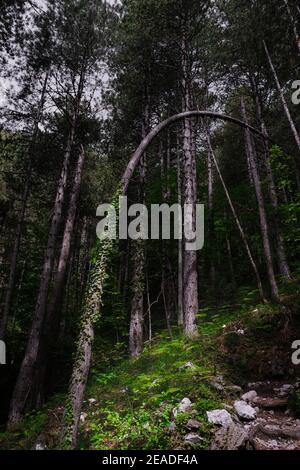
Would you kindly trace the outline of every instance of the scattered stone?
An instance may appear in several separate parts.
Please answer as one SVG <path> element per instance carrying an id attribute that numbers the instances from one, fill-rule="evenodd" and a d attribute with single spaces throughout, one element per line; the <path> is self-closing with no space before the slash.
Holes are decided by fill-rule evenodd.
<path id="1" fill-rule="evenodd" d="M 249 402 L 253 402 L 253 401 L 257 396 L 257 392 L 254 390 L 252 390 L 248 392 L 243 395 L 242 395 L 241 399 L 244 401 Z"/>
<path id="2" fill-rule="evenodd" d="M 80 422 L 84 423 L 88 415 L 86 414 L 88 413 L 82 412 L 80 415 Z"/>
<path id="3" fill-rule="evenodd" d="M 207 415 L 208 421 L 211 424 L 222 426 L 228 426 L 232 424 L 233 422 L 232 418 L 228 411 L 224 409 L 220 410 L 217 410 L 207 411 Z"/>
<path id="4" fill-rule="evenodd" d="M 39 451 L 46 450 L 46 446 L 45 445 L 41 443 L 37 443 L 35 447 L 35 450 Z"/>
<path id="5" fill-rule="evenodd" d="M 186 425 L 186 428 L 190 430 L 197 430 L 201 427 L 201 423 L 198 421 L 194 419 L 189 419 Z"/>
<path id="6" fill-rule="evenodd" d="M 239 417 L 240 418 L 247 421 L 251 421 L 256 419 L 257 414 L 254 408 L 246 403 L 245 401 L 235 401 L 234 406 L 234 408 Z"/>
<path id="7" fill-rule="evenodd" d="M 185 397 L 173 410 L 173 416 L 176 417 L 178 413 L 184 413 L 191 412 L 192 410 L 193 405 L 190 399 Z"/>
<path id="8" fill-rule="evenodd" d="M 185 436 L 185 441 L 184 439 L 185 444 L 191 444 L 193 445 L 201 443 L 204 440 L 196 433 L 189 433 L 189 434 Z"/>
<path id="9" fill-rule="evenodd" d="M 212 442 L 211 446 L 211 450 L 240 450 L 245 449 L 247 442 L 248 438 L 248 434 L 244 428 L 240 425 L 232 423 L 229 426 L 223 427 L 217 431 Z"/>
<path id="10" fill-rule="evenodd" d="M 88 399 L 89 404 L 92 405 L 96 404 L 97 402 L 97 400 L 93 398 L 89 398 L 91 399 Z"/>

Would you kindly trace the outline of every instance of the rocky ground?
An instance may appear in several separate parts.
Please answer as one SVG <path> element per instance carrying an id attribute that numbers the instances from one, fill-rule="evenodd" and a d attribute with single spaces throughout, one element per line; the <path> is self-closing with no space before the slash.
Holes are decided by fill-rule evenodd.
<path id="1" fill-rule="evenodd" d="M 225 406 L 224 409 L 216 410 L 207 413 L 209 422 L 215 425 L 216 429 L 211 447 L 212 450 L 238 450 L 242 449 L 249 450 L 300 450 L 300 420 L 295 418 L 288 407 L 289 401 L 289 396 L 298 384 L 289 384 L 272 381 L 249 383 L 244 393 L 241 391 L 239 399 L 233 399 L 231 403 Z"/>

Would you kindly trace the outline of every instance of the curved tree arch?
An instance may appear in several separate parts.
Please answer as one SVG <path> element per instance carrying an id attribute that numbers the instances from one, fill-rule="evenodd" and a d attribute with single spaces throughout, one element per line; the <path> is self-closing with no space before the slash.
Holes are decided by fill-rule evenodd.
<path id="1" fill-rule="evenodd" d="M 76 353 L 65 411 L 62 432 L 62 446 L 74 448 L 76 445 L 78 426 L 84 393 L 88 376 L 90 366 L 92 347 L 94 336 L 94 325 L 98 318 L 100 309 L 102 302 L 103 284 L 106 277 L 106 268 L 110 258 L 110 254 L 114 244 L 113 240 L 105 239 L 100 242 L 98 241 L 93 253 L 90 272 L 84 299 L 79 337 L 76 349 Z M 220 120 L 232 123 L 249 130 L 266 141 L 267 139 L 263 133 L 246 123 L 236 118 L 226 115 L 209 111 L 188 111 L 171 116 L 163 121 L 151 130 L 148 135 L 144 138 L 132 156 L 126 168 L 122 178 L 120 187 L 113 197 L 112 204 L 117 208 L 119 196 L 126 193 L 132 176 L 138 164 L 144 153 L 152 142 L 161 132 L 172 124 L 184 119 L 196 117 L 203 118 L 207 117 L 216 120 Z"/>

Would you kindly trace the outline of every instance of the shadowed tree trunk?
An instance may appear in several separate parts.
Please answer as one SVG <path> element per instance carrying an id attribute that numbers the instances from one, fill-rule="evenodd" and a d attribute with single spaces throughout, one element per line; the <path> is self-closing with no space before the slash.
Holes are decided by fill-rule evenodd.
<path id="1" fill-rule="evenodd" d="M 14 390 L 10 406 L 8 422 L 8 427 L 11 428 L 19 421 L 28 403 L 34 403 L 35 398 L 38 394 L 37 390 L 32 390 L 32 384 L 35 383 L 34 377 L 36 369 L 35 365 L 38 355 L 45 316 L 48 290 L 51 277 L 54 259 L 56 241 L 62 218 L 62 206 L 64 201 L 68 170 L 72 146 L 74 141 L 76 120 L 73 118 L 63 162 L 54 205 L 50 229 L 41 277 L 37 301 L 33 320 L 26 349 Z"/>
<path id="2" fill-rule="evenodd" d="M 0 323 L 0 340 L 5 338 L 7 324 L 10 312 L 12 299 L 15 283 L 18 259 L 25 216 L 30 191 L 32 163 L 34 156 L 39 130 L 38 126 L 42 118 L 46 94 L 47 86 L 49 75 L 49 71 L 47 71 L 45 75 L 44 81 L 37 112 L 36 118 L 34 123 L 32 141 L 30 148 L 30 156 L 29 165 L 26 174 L 26 180 L 22 199 L 21 210 L 19 214 L 17 227 L 15 234 L 9 274 L 8 283 L 6 290 L 3 311 Z"/>
<path id="3" fill-rule="evenodd" d="M 71 243 L 74 232 L 76 217 L 78 203 L 81 185 L 82 176 L 85 159 L 85 153 L 83 148 L 81 148 L 77 162 L 66 221 L 57 269 L 54 276 L 52 288 L 52 294 L 45 321 L 43 328 L 43 335 L 44 339 L 40 345 L 36 361 L 38 367 L 35 375 L 36 387 L 39 391 L 39 403 L 43 403 L 45 381 L 49 356 L 52 346 L 57 346 L 57 338 L 59 337 L 60 317 L 67 268 L 71 250 Z"/>
<path id="4" fill-rule="evenodd" d="M 257 199 L 259 212 L 261 233 L 262 237 L 264 251 L 269 282 L 271 289 L 271 293 L 272 297 L 275 301 L 279 301 L 279 293 L 277 283 L 275 277 L 272 253 L 269 233 L 269 229 L 266 212 L 263 192 L 257 162 L 257 158 L 251 134 L 248 128 L 245 132 L 246 151 L 248 154 Z M 241 108 L 243 117 L 245 122 L 248 122 L 248 118 L 244 101 L 242 97 L 241 102 Z"/>

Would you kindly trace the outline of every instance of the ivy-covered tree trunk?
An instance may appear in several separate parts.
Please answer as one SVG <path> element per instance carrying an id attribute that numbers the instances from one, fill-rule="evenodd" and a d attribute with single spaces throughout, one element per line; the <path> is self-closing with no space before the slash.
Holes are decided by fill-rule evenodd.
<path id="1" fill-rule="evenodd" d="M 106 276 L 106 270 L 114 244 L 112 240 L 106 239 L 98 243 L 93 253 L 87 286 L 84 301 L 78 342 L 76 348 L 76 354 L 71 379 L 65 411 L 61 439 L 62 447 L 72 448 L 76 447 L 77 433 L 82 403 L 91 361 L 92 346 L 94 338 L 94 326 L 100 314 L 100 310 L 102 303 L 103 286 Z"/>

